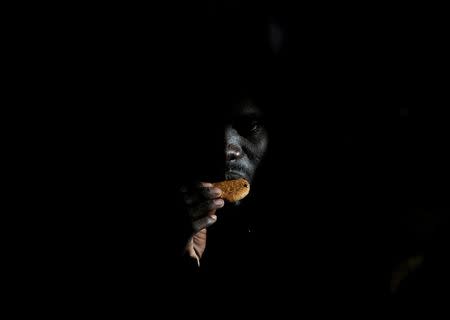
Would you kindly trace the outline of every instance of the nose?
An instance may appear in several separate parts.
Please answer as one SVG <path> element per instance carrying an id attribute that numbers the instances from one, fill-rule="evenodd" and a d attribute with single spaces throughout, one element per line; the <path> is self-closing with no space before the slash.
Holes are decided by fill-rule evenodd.
<path id="1" fill-rule="evenodd" d="M 225 153 L 226 157 L 226 161 L 232 161 L 239 160 L 243 155 L 242 148 L 236 144 L 230 143 L 228 144 L 227 144 Z"/>

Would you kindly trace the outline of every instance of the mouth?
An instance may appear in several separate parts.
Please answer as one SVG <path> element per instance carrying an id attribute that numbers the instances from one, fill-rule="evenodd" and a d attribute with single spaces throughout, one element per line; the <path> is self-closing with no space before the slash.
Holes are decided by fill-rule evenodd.
<path id="1" fill-rule="evenodd" d="M 249 181 L 249 179 L 246 174 L 245 174 L 242 172 L 231 170 L 225 172 L 224 176 L 226 180 L 230 180 L 243 178 Z"/>

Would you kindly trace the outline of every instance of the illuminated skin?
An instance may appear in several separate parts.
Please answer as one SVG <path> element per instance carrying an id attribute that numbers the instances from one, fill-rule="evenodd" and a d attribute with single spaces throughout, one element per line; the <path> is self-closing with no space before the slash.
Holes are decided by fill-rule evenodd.
<path id="1" fill-rule="evenodd" d="M 226 121 L 223 128 L 224 142 L 224 149 L 225 157 L 222 175 L 225 180 L 240 178 L 244 178 L 252 184 L 257 169 L 267 150 L 268 140 L 267 130 L 263 122 L 263 115 L 260 109 L 249 100 L 242 100 L 241 103 L 235 104 L 225 116 Z M 221 190 L 214 187 L 211 183 L 205 182 L 201 182 L 191 187 L 185 186 L 181 189 L 184 195 L 184 202 L 190 217 L 192 232 L 191 236 L 186 246 L 186 252 L 200 264 L 200 260 L 206 247 L 206 230 L 217 221 L 216 211 L 224 206 L 224 201 L 220 198 L 221 194 Z M 233 205 L 240 205 L 238 202 Z"/>

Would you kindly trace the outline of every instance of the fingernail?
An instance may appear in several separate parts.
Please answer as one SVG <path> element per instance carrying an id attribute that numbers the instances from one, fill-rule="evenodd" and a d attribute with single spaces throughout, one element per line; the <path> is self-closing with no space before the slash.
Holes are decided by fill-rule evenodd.
<path id="1" fill-rule="evenodd" d="M 215 199 L 214 202 L 214 204 L 220 207 L 221 207 L 225 204 L 224 203 L 223 199 Z"/>
<path id="2" fill-rule="evenodd" d="M 211 187 L 214 185 L 211 183 L 205 182 L 201 182 L 201 186 L 204 187 Z"/>

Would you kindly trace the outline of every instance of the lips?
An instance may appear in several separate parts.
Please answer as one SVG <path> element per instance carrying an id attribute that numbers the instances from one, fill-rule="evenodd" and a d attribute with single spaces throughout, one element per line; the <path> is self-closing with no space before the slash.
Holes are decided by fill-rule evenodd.
<path id="1" fill-rule="evenodd" d="M 232 170 L 228 170 L 230 171 L 226 171 L 224 175 L 226 180 L 238 179 L 243 178 L 247 180 L 248 181 L 249 179 L 245 173 L 238 171 Z"/>

